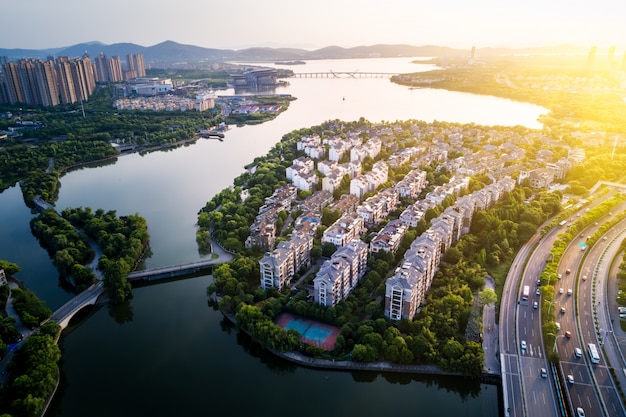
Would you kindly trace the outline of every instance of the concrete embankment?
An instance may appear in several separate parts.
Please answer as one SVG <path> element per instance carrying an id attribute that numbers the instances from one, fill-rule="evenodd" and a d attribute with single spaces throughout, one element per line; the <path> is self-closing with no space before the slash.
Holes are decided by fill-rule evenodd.
<path id="1" fill-rule="evenodd" d="M 428 375 L 436 375 L 460 377 L 466 377 L 466 375 L 460 372 L 448 372 L 435 365 L 430 365 L 426 364 L 422 365 L 400 364 L 385 361 L 381 362 L 361 362 L 314 358 L 306 356 L 296 351 L 287 351 L 283 352 L 271 349 L 267 350 L 279 357 L 299 365 L 313 368 L 343 370 L 350 371 L 366 371 L 381 372 L 404 373 Z M 480 378 L 482 382 L 493 384 L 500 384 L 500 375 L 489 373 L 483 373 Z M 234 324 L 235 320 L 234 316 L 223 313 L 224 316 Z"/>

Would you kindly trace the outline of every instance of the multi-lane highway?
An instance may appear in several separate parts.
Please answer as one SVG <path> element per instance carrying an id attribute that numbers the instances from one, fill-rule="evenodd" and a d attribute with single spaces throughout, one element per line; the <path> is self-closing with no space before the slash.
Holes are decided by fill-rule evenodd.
<path id="1" fill-rule="evenodd" d="M 542 368 L 549 369 L 542 343 L 540 309 L 532 307 L 535 300 L 540 305 L 540 296 L 536 294 L 537 281 L 559 231 L 554 230 L 543 236 L 537 234 L 525 245 L 520 250 L 508 274 L 501 301 L 500 320 L 500 340 L 505 416 L 518 417 L 529 415 L 559 416 L 555 392 L 552 388 L 552 379 L 549 371 L 545 378 L 540 373 Z M 527 284 L 532 290 L 529 300 L 520 301 L 521 290 Z M 526 344 L 526 349 L 521 348 L 522 339 Z"/>
<path id="2" fill-rule="evenodd" d="M 567 381 L 567 375 L 571 375 L 574 382 L 566 382 L 566 394 L 568 398 L 568 407 L 572 413 L 579 407 L 583 408 L 586 416 L 597 417 L 603 417 L 601 400 L 597 394 L 586 346 L 591 340 L 581 337 L 578 331 L 578 323 L 593 326 L 593 320 L 591 316 L 591 307 L 588 303 L 576 305 L 575 300 L 580 299 L 590 292 L 589 287 L 592 279 L 580 279 L 580 287 L 576 289 L 577 272 L 580 268 L 583 257 L 585 253 L 577 243 L 587 241 L 587 236 L 591 235 L 597 227 L 586 228 L 577 239 L 570 244 L 562 256 L 557 272 L 563 277 L 555 283 L 555 320 L 561 324 L 561 330 L 557 336 L 556 345 L 560 359 L 561 381 Z M 577 347 L 582 351 L 582 357 L 577 357 L 574 352 Z M 571 337 L 565 337 L 565 331 L 570 331 Z M 561 313 L 561 308 L 565 308 L 565 313 Z M 560 288 L 564 288 L 561 295 Z M 573 294 L 568 295 L 571 289 Z"/>
<path id="3" fill-rule="evenodd" d="M 585 347 L 589 343 L 595 343 L 600 353 L 600 363 L 590 365 L 591 373 L 600 402 L 603 414 L 594 414 L 592 410 L 588 410 L 589 405 L 576 405 L 585 398 L 578 398 L 572 394 L 572 403 L 574 407 L 580 406 L 584 408 L 588 415 L 625 416 L 626 412 L 609 371 L 609 367 L 616 368 L 616 377 L 621 380 L 622 386 L 626 380 L 623 373 L 623 361 L 615 340 L 609 333 L 612 329 L 608 312 L 606 308 L 607 300 L 606 286 L 612 259 L 619 252 L 626 222 L 614 227 L 592 246 L 582 260 L 579 271 L 578 288 L 576 301 L 581 342 Z"/>
<path id="4" fill-rule="evenodd" d="M 575 415 L 578 407 L 584 409 L 586 416 L 621 416 L 626 414 L 603 354 L 605 348 L 611 365 L 619 372 L 624 371 L 624 375 L 616 375 L 626 387 L 626 365 L 614 337 L 608 312 L 602 305 L 606 299 L 604 288 L 612 260 L 622 239 L 617 239 L 617 230 L 626 230 L 626 224 L 610 231 L 593 246 L 580 246 L 601 226 L 597 223 L 585 229 L 569 246 L 561 257 L 558 269 L 559 278 L 554 285 L 554 302 L 549 305 L 549 313 L 559 325 L 554 346 L 544 348 L 541 325 L 541 291 L 537 291 L 537 281 L 550 255 L 550 251 L 559 234 L 565 229 L 557 227 L 541 238 L 538 234 L 520 250 L 509 272 L 501 300 L 500 321 L 500 340 L 505 416 L 554 416 Z M 600 353 L 600 364 L 591 364 L 587 349 L 587 343 L 595 343 Z M 559 354 L 560 362 L 555 368 L 550 367 L 546 357 L 553 349 Z M 528 285 L 531 291 L 527 300 L 522 298 L 522 289 Z M 547 374 L 542 374 L 541 368 L 546 368 Z M 607 250 L 614 244 L 612 252 Z"/>

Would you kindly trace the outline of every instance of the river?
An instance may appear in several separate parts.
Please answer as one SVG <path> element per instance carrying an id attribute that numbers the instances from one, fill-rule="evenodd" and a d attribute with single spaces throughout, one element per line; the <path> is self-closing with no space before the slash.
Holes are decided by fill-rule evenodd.
<path id="1" fill-rule="evenodd" d="M 252 344 L 207 304 L 206 287 L 211 281 L 210 275 L 133 289 L 134 298 L 127 305 L 97 309 L 67 331 L 62 338 L 61 386 L 47 416 L 190 416 L 229 413 L 236 416 L 318 416 L 372 415 L 380 413 L 428 415 L 499 416 L 498 390 L 495 386 L 450 378 L 316 370 L 298 367 L 276 358 Z M 123 156 L 114 161 L 64 174 L 57 208 L 87 206 L 117 211 L 118 215 L 138 213 L 147 219 L 152 253 L 145 266 L 154 267 L 200 260 L 195 241 L 197 211 L 215 194 L 230 184 L 256 156 L 264 155 L 285 133 L 334 119 L 350 121 L 363 117 L 372 122 L 404 120 L 444 121 L 493 125 L 522 125 L 540 128 L 537 118 L 546 109 L 503 99 L 432 89 L 411 90 L 380 78 L 322 78 L 318 79 L 290 79 L 290 84 L 275 91 L 297 97 L 286 111 L 272 121 L 257 126 L 233 127 L 222 141 L 207 138 L 173 150 Z M 72 296 L 58 284 L 58 276 L 48 256 L 30 232 L 28 222 L 33 214 L 25 207 L 17 185 L 0 194 L 0 257 L 23 267 L 18 277 L 54 310 Z M 434 68 L 424 64 L 412 64 L 408 58 L 384 59 L 324 60 L 288 67 L 296 72 L 330 71 L 413 72 Z M 216 93 L 230 96 L 236 92 L 231 89 Z"/>

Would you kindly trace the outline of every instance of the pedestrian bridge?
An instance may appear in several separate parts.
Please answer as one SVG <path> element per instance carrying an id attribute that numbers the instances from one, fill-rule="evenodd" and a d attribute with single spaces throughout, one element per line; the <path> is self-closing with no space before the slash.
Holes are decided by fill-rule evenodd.
<path id="1" fill-rule="evenodd" d="M 225 262 L 217 258 L 197 261 L 179 265 L 160 267 L 133 272 L 128 275 L 127 280 L 130 282 L 147 281 L 151 282 L 194 274 L 198 272 L 211 269 L 216 264 Z M 104 285 L 103 281 L 99 281 L 88 288 L 70 300 L 54 312 L 49 320 L 53 320 L 60 325 L 62 329 L 66 328 L 74 315 L 86 306 L 95 305 L 98 299 L 105 291 Z"/>
<path id="2" fill-rule="evenodd" d="M 132 272 L 128 276 L 127 278 L 129 282 L 142 281 L 151 281 L 193 274 L 204 270 L 211 269 L 214 264 L 224 262 L 217 259 L 208 259 L 179 265 L 159 267 Z"/>

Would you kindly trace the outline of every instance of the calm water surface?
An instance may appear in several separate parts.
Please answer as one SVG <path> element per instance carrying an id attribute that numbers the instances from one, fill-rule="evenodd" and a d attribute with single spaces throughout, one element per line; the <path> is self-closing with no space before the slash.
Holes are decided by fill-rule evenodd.
<path id="1" fill-rule="evenodd" d="M 225 323 L 221 315 L 207 305 L 206 288 L 211 279 L 210 275 L 136 289 L 129 305 L 98 309 L 67 331 L 62 340 L 62 385 L 48 416 L 190 416 L 229 412 L 236 416 L 318 416 L 372 415 L 382 413 L 427 415 L 498 416 L 497 387 L 452 379 L 336 372 L 295 367 L 261 351 Z M 119 215 L 137 213 L 147 218 L 153 255 L 146 262 L 147 267 L 183 263 L 200 259 L 195 242 L 197 211 L 213 196 L 231 183 L 256 156 L 264 155 L 285 133 L 334 119 L 350 121 L 363 117 L 373 122 L 414 119 L 418 120 L 540 127 L 536 119 L 545 109 L 502 99 L 430 89 L 409 90 L 384 79 L 335 79 L 290 79 L 290 85 L 275 92 L 289 94 L 299 98 L 276 120 L 256 126 L 230 129 L 223 142 L 207 139 L 170 151 L 128 155 L 97 167 L 81 169 L 64 175 L 57 208 L 87 206 L 117 211 Z M 18 186 L 0 193 L 0 257 L 23 266 L 18 276 L 55 310 L 72 296 L 58 285 L 58 276 L 47 254 L 31 235 L 28 223 L 33 214 L 24 206 Z M 431 65 L 416 65 L 406 58 L 392 59 L 310 61 L 307 65 L 290 67 L 296 72 L 332 71 L 413 72 L 431 69 Z M 236 92 L 227 89 L 216 94 L 232 95 Z"/>

